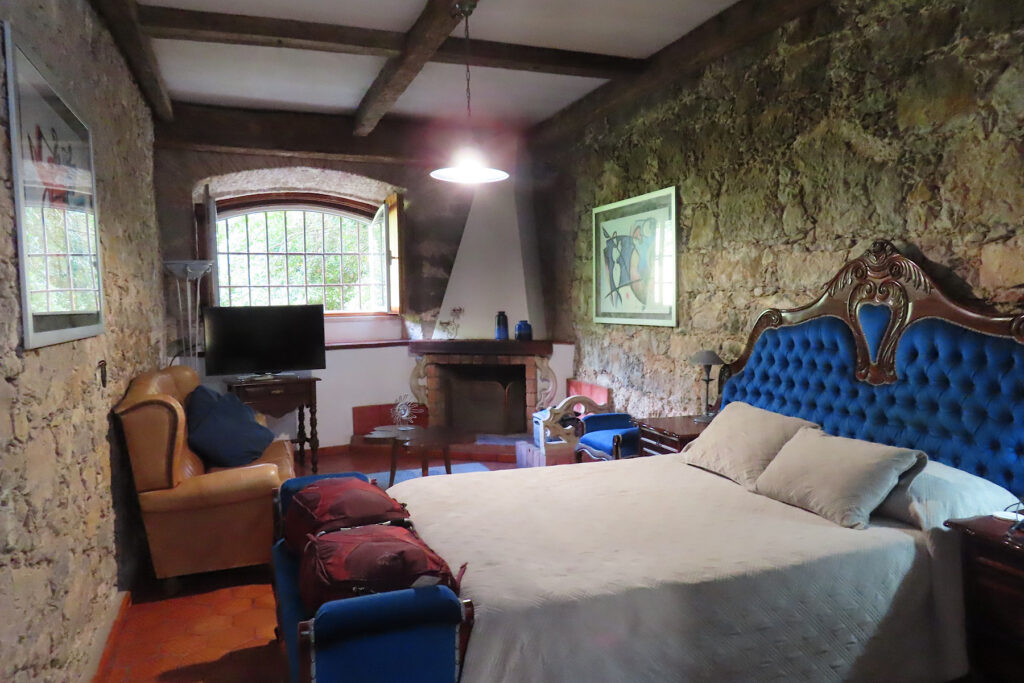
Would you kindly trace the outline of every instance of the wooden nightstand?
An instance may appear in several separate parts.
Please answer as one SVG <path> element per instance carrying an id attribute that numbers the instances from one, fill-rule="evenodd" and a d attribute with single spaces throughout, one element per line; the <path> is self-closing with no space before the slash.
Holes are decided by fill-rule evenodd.
<path id="1" fill-rule="evenodd" d="M 296 439 L 291 440 L 298 445 L 297 458 L 300 465 L 305 465 L 305 444 L 310 445 L 311 465 L 313 474 L 318 474 L 318 449 L 316 383 L 321 380 L 316 377 L 297 377 L 286 376 L 268 380 L 247 380 L 226 382 L 228 391 L 234 394 L 245 404 L 260 412 L 279 418 L 293 411 L 298 410 Z M 307 438 L 305 427 L 305 412 L 307 408 L 310 414 L 310 434 Z"/>
<path id="2" fill-rule="evenodd" d="M 962 550 L 968 643 L 972 672 L 985 681 L 1001 681 L 1020 680 L 1024 651 L 1024 532 L 1007 533 L 1012 522 L 984 516 L 972 518 L 946 521 L 946 525 L 962 534 L 963 545 Z"/>
<path id="3" fill-rule="evenodd" d="M 639 455 L 644 456 L 665 454 L 678 452 L 688 443 L 693 440 L 706 428 L 708 423 L 695 421 L 695 416 L 679 416 L 673 417 L 634 418 L 635 423 L 639 429 Z"/>

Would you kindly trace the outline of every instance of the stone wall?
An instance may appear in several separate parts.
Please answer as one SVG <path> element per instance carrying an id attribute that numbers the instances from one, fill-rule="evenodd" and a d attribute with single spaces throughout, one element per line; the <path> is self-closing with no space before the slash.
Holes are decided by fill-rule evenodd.
<path id="1" fill-rule="evenodd" d="M 338 171 L 362 177 L 368 181 L 352 186 L 327 188 L 318 184 L 312 188 L 358 198 L 367 185 L 383 183 L 403 190 L 406 202 L 405 221 L 403 228 L 406 247 L 405 273 L 407 317 L 414 331 L 424 325 L 429 336 L 441 304 L 472 200 L 472 192 L 430 179 L 422 167 L 333 161 L 311 157 L 240 154 L 161 147 L 158 143 L 156 155 L 157 204 L 162 245 L 167 258 L 194 258 L 193 217 L 193 192 L 197 185 L 210 177 L 242 173 L 259 169 L 305 169 L 307 174 L 314 169 Z M 275 191 L 281 187 L 275 184 L 264 191 Z M 177 303 L 167 303 L 175 311 Z"/>
<path id="2" fill-rule="evenodd" d="M 555 338 L 575 340 L 577 377 L 611 387 L 617 407 L 638 415 L 688 413 L 698 409 L 699 371 L 686 360 L 700 348 L 718 348 L 727 360 L 737 357 L 755 317 L 766 307 L 788 307 L 812 301 L 843 262 L 861 253 L 875 238 L 887 238 L 930 261 L 928 269 L 952 295 L 983 299 L 1004 310 L 1020 308 L 1024 294 L 1024 3 L 1001 0 L 837 0 L 712 64 L 697 78 L 682 82 L 609 121 L 592 125 L 562 149 L 542 153 L 537 175 L 548 183 L 538 200 L 538 223 L 548 231 L 542 262 L 549 322 Z M 674 329 L 593 323 L 591 208 L 672 185 L 679 189 L 678 326 Z"/>
<path id="3" fill-rule="evenodd" d="M 88 679 L 96 665 L 110 621 L 119 604 L 118 590 L 127 589 L 145 548 L 128 463 L 111 429 L 109 414 L 136 373 L 154 368 L 161 354 L 162 298 L 152 179 L 152 120 L 110 35 L 85 0 L 9 0 L 0 4 L 0 19 L 8 20 L 56 79 L 55 85 L 91 128 L 94 147 L 107 332 L 101 336 L 27 351 L 22 348 L 6 83 L 0 90 L 0 180 L 0 388 L 0 653 L 0 679 L 7 681 L 63 681 Z M 101 388 L 96 365 L 102 358 L 108 362 L 110 384 Z M 0 55 L 0 82 L 5 73 Z"/>

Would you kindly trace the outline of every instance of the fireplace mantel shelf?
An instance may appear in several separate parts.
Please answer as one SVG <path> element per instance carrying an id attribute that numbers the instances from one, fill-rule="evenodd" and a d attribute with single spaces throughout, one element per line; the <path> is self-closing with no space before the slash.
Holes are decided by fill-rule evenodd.
<path id="1" fill-rule="evenodd" d="M 466 355 L 527 356 L 551 356 L 553 349 L 553 343 L 548 340 L 533 340 L 529 341 L 509 340 L 475 339 L 450 339 L 448 340 L 417 340 L 409 342 L 409 351 L 411 355 L 416 356 L 437 354 Z"/>

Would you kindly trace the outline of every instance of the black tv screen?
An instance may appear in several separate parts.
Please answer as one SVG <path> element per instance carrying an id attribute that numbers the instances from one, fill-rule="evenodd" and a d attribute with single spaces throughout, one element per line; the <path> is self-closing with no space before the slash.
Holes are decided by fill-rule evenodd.
<path id="1" fill-rule="evenodd" d="M 293 305 L 289 306 L 204 307 L 205 329 L 205 362 L 207 375 L 258 373 L 319 369 L 326 368 L 323 305 Z"/>

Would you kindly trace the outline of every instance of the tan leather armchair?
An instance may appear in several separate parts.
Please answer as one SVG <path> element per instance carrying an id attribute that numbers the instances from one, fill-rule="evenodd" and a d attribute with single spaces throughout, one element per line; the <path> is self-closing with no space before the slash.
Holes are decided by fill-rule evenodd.
<path id="1" fill-rule="evenodd" d="M 183 408 L 185 397 L 200 383 L 196 371 L 186 366 L 174 366 L 140 375 L 133 380 L 126 395 L 115 410 L 122 424 L 156 576 L 162 578 L 222 569 L 268 563 L 273 539 L 273 494 L 284 480 L 295 477 L 291 444 L 286 441 L 274 441 L 257 461 L 243 467 L 206 469 L 202 461 L 188 446 L 185 414 Z"/>

